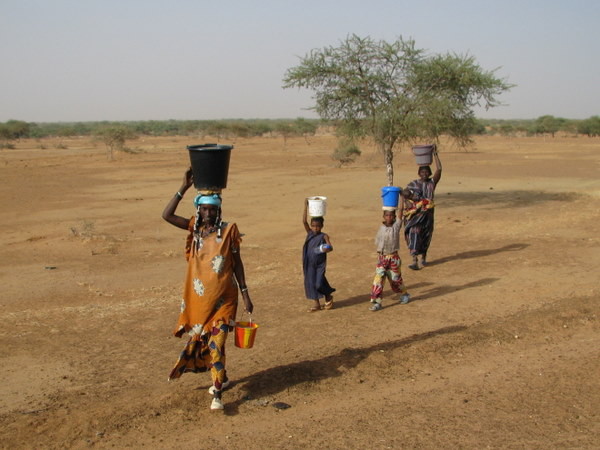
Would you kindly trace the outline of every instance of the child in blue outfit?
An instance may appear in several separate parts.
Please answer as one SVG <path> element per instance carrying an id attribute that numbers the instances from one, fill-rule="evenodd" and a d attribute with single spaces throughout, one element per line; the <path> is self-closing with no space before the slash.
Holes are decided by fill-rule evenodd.
<path id="1" fill-rule="evenodd" d="M 335 292 L 335 288 L 331 287 L 325 275 L 327 260 L 327 253 L 331 252 L 333 249 L 328 235 L 322 232 L 324 221 L 323 217 L 311 217 L 310 226 L 307 220 L 308 199 L 305 200 L 303 219 L 303 224 L 307 234 L 303 249 L 303 262 L 304 282 L 305 292 L 307 299 L 312 300 L 313 304 L 308 311 L 313 312 L 333 308 L 333 298 L 332 293 Z M 320 300 L 323 296 L 326 302 L 321 307 Z"/>

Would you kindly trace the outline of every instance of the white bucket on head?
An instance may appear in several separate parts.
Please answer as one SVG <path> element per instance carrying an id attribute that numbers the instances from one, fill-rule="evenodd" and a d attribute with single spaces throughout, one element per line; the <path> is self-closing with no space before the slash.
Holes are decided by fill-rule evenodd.
<path id="1" fill-rule="evenodd" d="M 326 205 L 327 197 L 321 196 L 314 196 L 308 198 L 308 213 L 310 217 L 321 217 L 325 216 L 326 212 Z"/>

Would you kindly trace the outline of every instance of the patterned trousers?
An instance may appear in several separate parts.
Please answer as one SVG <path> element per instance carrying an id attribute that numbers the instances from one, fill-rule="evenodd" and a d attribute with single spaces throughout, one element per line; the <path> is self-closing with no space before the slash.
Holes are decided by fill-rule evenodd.
<path id="1" fill-rule="evenodd" d="M 403 283 L 400 269 L 401 263 L 400 256 L 396 252 L 392 254 L 379 254 L 372 287 L 371 292 L 371 302 L 381 302 L 384 284 L 386 277 L 389 281 L 392 292 L 405 294 L 407 291 Z"/>
<path id="2" fill-rule="evenodd" d="M 223 382 L 227 379 L 225 366 L 226 360 L 225 349 L 225 345 L 229 330 L 229 326 L 223 322 L 219 322 L 212 327 L 211 332 L 200 335 L 195 335 L 188 341 L 169 377 L 170 380 L 180 377 L 183 373 L 190 372 L 205 372 L 210 370 L 213 383 L 216 390 L 221 391 Z"/>
<path id="3" fill-rule="evenodd" d="M 222 388 L 222 384 L 226 379 L 226 375 L 225 364 L 226 360 L 225 351 L 225 344 L 228 334 L 229 328 L 227 324 L 220 323 L 218 327 L 213 327 L 211 335 L 208 341 L 208 345 L 211 359 L 212 360 L 211 369 L 211 377 L 216 390 L 221 392 Z"/>

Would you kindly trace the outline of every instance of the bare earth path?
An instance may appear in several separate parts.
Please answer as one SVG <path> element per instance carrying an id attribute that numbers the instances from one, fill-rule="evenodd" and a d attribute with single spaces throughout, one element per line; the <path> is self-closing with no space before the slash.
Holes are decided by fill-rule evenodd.
<path id="1" fill-rule="evenodd" d="M 381 217 L 379 190 L 386 180 L 377 155 L 367 148 L 356 165 L 340 169 L 328 158 L 336 142 L 329 136 L 300 139 L 257 138 L 236 140 L 224 203 L 224 219 L 237 222 L 245 236 L 242 251 L 260 330 L 253 350 L 241 350 L 228 343 L 229 372 L 235 384 L 225 395 L 225 413 L 209 412 L 209 374 L 189 375 L 169 384 L 165 379 L 184 342 L 170 335 L 178 313 L 185 262 L 183 258 L 184 234 L 159 219 L 163 206 L 177 188 L 188 161 L 184 145 L 204 143 L 204 138 L 154 138 L 131 142 L 141 153 L 118 153 L 116 161 L 106 161 L 104 149 L 85 139 L 64 140 L 67 149 L 55 148 L 56 141 L 22 141 L 13 149 L 0 150 L 0 199 L 4 208 L 0 223 L 0 377 L 0 448 L 208 448 L 218 445 L 233 448 L 596 448 L 600 447 L 600 341 L 599 312 L 600 224 L 600 139 L 479 137 L 470 153 L 441 146 L 444 173 L 436 195 L 436 228 L 430 253 L 431 266 L 417 272 L 402 271 L 414 301 L 401 306 L 386 289 L 383 311 L 368 312 L 368 296 L 375 261 L 373 238 Z M 335 310 L 307 314 L 303 293 L 300 256 L 304 235 L 301 219 L 303 198 L 314 194 L 329 197 L 325 227 L 336 250 L 329 257 L 328 278 L 337 289 Z M 404 185 L 416 176 L 416 166 L 408 151 L 396 156 L 396 183 Z M 180 207 L 180 213 L 192 214 L 190 193 Z M 286 409 L 275 408 L 279 401 L 291 406 Z"/>

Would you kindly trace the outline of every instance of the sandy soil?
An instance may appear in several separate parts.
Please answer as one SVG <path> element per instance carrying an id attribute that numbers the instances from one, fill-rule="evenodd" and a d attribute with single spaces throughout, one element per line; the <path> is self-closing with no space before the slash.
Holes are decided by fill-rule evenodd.
<path id="1" fill-rule="evenodd" d="M 15 149 L 0 151 L 2 217 L 0 221 L 0 318 L 0 447 L 5 448 L 209 448 L 217 445 L 237 448 L 599 448 L 600 380 L 599 283 L 600 139 L 481 137 L 469 153 L 441 145 L 444 173 L 437 192 L 436 229 L 430 253 L 431 266 L 418 272 L 402 271 L 414 301 L 401 306 L 386 288 L 383 311 L 368 312 L 369 291 L 375 262 L 373 239 L 381 218 L 379 188 L 387 183 L 380 157 L 367 147 L 357 164 L 338 169 L 329 157 L 335 144 L 329 135 L 309 140 L 270 138 L 236 140 L 224 203 L 224 219 L 237 222 L 245 236 L 242 250 L 259 329 L 255 346 L 249 350 L 228 345 L 229 372 L 235 384 L 224 396 L 225 412 L 209 412 L 209 374 L 189 375 L 168 384 L 167 376 L 185 342 L 171 336 L 178 312 L 185 264 L 183 256 L 184 233 L 161 220 L 161 210 L 178 187 L 188 161 L 185 146 L 214 140 L 209 138 L 152 138 L 130 142 L 140 153 L 119 153 L 115 161 L 108 161 L 103 146 L 82 138 L 58 141 L 21 141 Z M 300 216 L 304 197 L 323 194 L 329 198 L 325 227 L 336 250 L 329 256 L 328 277 L 336 289 L 336 309 L 309 314 L 303 293 L 300 257 L 304 234 Z M 404 185 L 417 175 L 412 155 L 405 151 L 396 156 L 396 184 Z M 178 212 L 191 215 L 192 207 L 189 193 Z"/>

